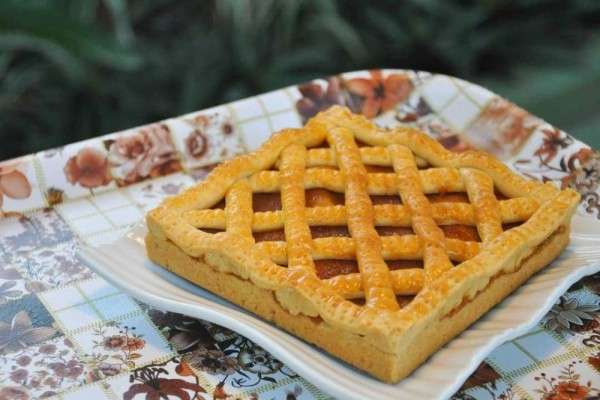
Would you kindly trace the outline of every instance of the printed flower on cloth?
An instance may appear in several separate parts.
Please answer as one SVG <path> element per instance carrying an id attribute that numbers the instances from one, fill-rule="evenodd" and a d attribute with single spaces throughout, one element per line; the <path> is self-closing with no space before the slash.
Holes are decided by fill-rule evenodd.
<path id="1" fill-rule="evenodd" d="M 139 314 L 138 308 L 134 316 L 122 318 L 118 321 L 108 321 L 93 325 L 89 328 L 71 335 L 76 345 L 81 349 L 82 359 L 97 378 L 102 379 L 141 367 L 157 360 L 167 359 L 176 355 L 169 346 L 153 324 L 143 315 Z M 95 302 L 96 307 L 102 308 L 101 304 Z"/>
<path id="2" fill-rule="evenodd" d="M 7 356 L 0 356 L 0 381 L 4 381 L 8 387 L 13 388 L 4 395 L 8 396 L 8 392 L 15 393 L 21 393 L 28 396 L 23 398 L 44 398 L 52 396 L 70 387 L 90 382 L 91 378 L 84 364 L 78 359 L 72 343 L 68 338 L 60 337 L 39 345 L 32 346 Z M 2 392 L 0 392 L 0 399 L 2 399 Z M 12 399 L 12 397 L 5 398 Z"/>
<path id="3" fill-rule="evenodd" d="M 169 127 L 163 123 L 144 126 L 134 133 L 121 133 L 114 139 L 105 140 L 104 144 L 108 151 L 108 159 L 111 173 L 118 186 L 124 186 L 150 178 L 156 177 L 176 172 L 182 169 L 176 149 L 171 139 Z"/>
<path id="4" fill-rule="evenodd" d="M 57 212 L 52 209 L 48 208 L 24 215 L 14 216 L 7 218 L 0 219 L 0 249 L 8 254 L 9 258 L 19 255 L 23 255 L 33 250 L 38 248 L 72 240 L 73 234 L 67 225 Z"/>
<path id="5" fill-rule="evenodd" d="M 225 395 L 236 392 L 245 388 L 256 390 L 264 386 L 279 382 L 285 379 L 299 379 L 299 376 L 274 357 L 266 350 L 236 333 L 217 325 L 178 314 L 149 308 L 147 312 L 151 319 L 168 339 L 172 345 L 181 355 L 182 363 L 214 384 L 219 395 Z"/>
<path id="6" fill-rule="evenodd" d="M 186 154 L 190 157 L 197 159 L 202 158 L 206 153 L 208 149 L 208 138 L 203 131 L 209 124 L 207 117 L 203 116 L 198 116 L 192 120 L 193 127 L 197 127 L 187 137 L 185 140 L 186 148 Z"/>
<path id="7" fill-rule="evenodd" d="M 600 304 L 590 303 L 584 303 L 574 296 L 573 297 L 561 296 L 559 302 L 554 305 L 542 322 L 548 330 L 555 331 L 559 333 L 564 332 L 572 333 L 585 331 L 594 329 L 600 325 L 596 319 L 600 319 Z"/>
<path id="8" fill-rule="evenodd" d="M 0 305 L 9 301 L 17 299 L 30 292 L 29 291 L 26 286 L 26 282 L 14 267 L 5 264 L 3 266 L 0 261 Z"/>
<path id="9" fill-rule="evenodd" d="M 31 318 L 28 312 L 24 310 L 19 310 L 12 318 L 9 322 L 5 321 L 0 321 L 0 354 L 5 354 L 24 349 L 32 345 L 43 342 L 48 339 L 54 336 L 57 332 L 55 328 L 48 326 L 34 326 Z"/>
<path id="10" fill-rule="evenodd" d="M 148 308 L 146 311 L 149 317 L 161 332 L 169 341 L 175 350 L 183 354 L 198 349 L 207 350 L 205 349 L 216 348 L 218 343 L 231 343 L 237 339 L 238 335 L 226 329 L 213 324 L 177 313 L 163 311 L 153 308 Z"/>
<path id="11" fill-rule="evenodd" d="M 199 371 L 207 372 L 211 374 L 222 375 L 231 375 L 235 373 L 238 366 L 238 361 L 236 358 L 228 357 L 223 351 L 203 348 L 200 348 L 184 355 L 184 359 L 187 364 Z"/>
<path id="12" fill-rule="evenodd" d="M 478 367 L 472 375 L 466 380 L 461 389 L 463 391 L 470 388 L 478 386 L 490 385 L 494 385 L 495 381 L 501 377 L 499 373 L 494 370 L 489 364 L 484 361 Z"/>
<path id="13" fill-rule="evenodd" d="M 165 399 L 174 400 L 190 400 L 194 399 L 198 400 L 209 399 L 206 394 L 208 389 L 201 384 L 198 378 L 187 366 L 187 365 L 177 357 L 165 362 L 152 363 L 129 373 L 108 381 L 111 389 L 119 399 L 130 400 L 137 400 L 152 399 L 161 400 Z"/>
<path id="14" fill-rule="evenodd" d="M 600 397 L 600 387 L 597 380 L 592 380 L 586 367 L 582 361 L 572 361 L 567 364 L 562 366 L 559 370 L 555 370 L 551 372 L 540 372 L 534 375 L 535 389 L 531 390 L 545 400 L 575 400 L 594 399 Z"/>
<path id="15" fill-rule="evenodd" d="M 548 127 L 543 129 L 542 130 L 543 138 L 542 145 L 538 147 L 534 154 L 534 155 L 539 157 L 541 163 L 546 164 L 553 160 L 557 155 L 559 150 L 564 149 L 573 144 L 573 138 L 565 134 L 561 131 L 555 128 Z"/>
<path id="16" fill-rule="evenodd" d="M 39 248 L 31 252 L 26 255 L 22 255 L 14 258 L 13 263 L 17 269 L 27 280 L 26 287 L 33 292 L 38 292 L 50 289 L 57 286 L 64 286 L 74 281 L 88 279 L 92 278 L 94 275 L 90 269 L 86 267 L 76 254 L 77 250 L 77 245 L 72 242 L 66 242 L 55 246 Z"/>
<path id="17" fill-rule="evenodd" d="M 122 326 L 118 323 L 110 322 L 104 326 L 93 329 L 93 352 L 84 356 L 85 361 L 99 378 L 114 375 L 122 371 L 136 367 L 136 361 L 142 358 L 140 351 L 144 349 L 146 345 L 146 341 L 143 335 L 136 332 L 136 327 Z"/>

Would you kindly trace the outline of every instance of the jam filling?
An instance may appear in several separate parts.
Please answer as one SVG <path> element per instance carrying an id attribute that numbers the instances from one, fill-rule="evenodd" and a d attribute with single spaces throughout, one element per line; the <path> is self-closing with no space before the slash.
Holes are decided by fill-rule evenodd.
<path id="1" fill-rule="evenodd" d="M 318 238 L 333 237 L 349 237 L 351 236 L 347 226 L 311 226 L 310 229 L 312 238 L 314 239 Z"/>
<path id="2" fill-rule="evenodd" d="M 218 209 L 224 209 L 225 207 L 225 198 L 224 198 L 210 208 L 211 209 L 215 210 Z"/>
<path id="3" fill-rule="evenodd" d="M 351 237 L 350 233 L 347 226 L 310 226 L 311 235 L 313 239 L 331 237 Z M 271 241 L 285 241 L 285 236 L 284 229 L 277 229 L 275 230 L 252 233 L 256 242 Z M 377 226 L 375 228 L 380 236 L 406 235 L 415 234 L 411 227 L 399 227 Z"/>
<path id="4" fill-rule="evenodd" d="M 495 196 L 499 201 L 504 200 L 506 200 L 510 198 L 508 197 L 503 194 L 496 188 L 494 188 L 494 192 Z"/>
<path id="5" fill-rule="evenodd" d="M 502 225 L 503 231 L 504 231 L 520 226 L 525 221 L 521 222 L 507 223 Z"/>
<path id="6" fill-rule="evenodd" d="M 355 299 L 349 299 L 349 301 L 361 307 L 366 305 L 366 300 L 363 298 L 357 298 Z"/>
<path id="7" fill-rule="evenodd" d="M 253 193 L 252 204 L 254 212 L 258 212 L 275 211 L 282 209 L 281 197 L 279 193 Z"/>
<path id="8" fill-rule="evenodd" d="M 447 238 L 462 240 L 467 241 L 474 241 L 479 242 L 481 241 L 476 227 L 469 225 L 458 225 L 440 225 L 440 227 L 444 233 Z"/>
<path id="9" fill-rule="evenodd" d="M 357 273 L 359 271 L 357 262 L 354 260 L 345 260 L 327 259 L 325 260 L 315 260 L 314 262 L 317 275 L 320 279 L 327 279 L 332 278 L 339 275 L 344 275 L 353 273 Z"/>
<path id="10" fill-rule="evenodd" d="M 317 276 L 321 279 L 329 279 L 337 276 L 355 273 L 359 272 L 357 260 L 326 259 L 314 260 Z M 305 200 L 307 208 L 332 206 L 345 204 L 344 194 L 318 188 L 305 190 Z M 282 210 L 281 193 L 253 193 L 252 198 L 253 212 L 277 211 Z M 454 224 L 439 226 L 446 238 L 456 239 L 460 240 L 482 242 L 475 226 Z M 309 226 L 312 239 L 332 237 L 352 237 L 347 226 Z M 463 192 L 450 192 L 452 193 L 425 194 L 430 203 L 450 202 L 470 203 L 467 194 Z M 414 230 L 410 227 L 374 226 L 380 237 L 387 237 L 397 235 L 415 235 Z M 285 233 L 283 228 L 270 231 L 252 232 L 256 242 L 273 241 L 285 241 Z M 423 260 L 384 260 L 390 271 L 412 268 L 423 268 Z M 373 205 L 401 205 L 402 201 L 400 195 L 369 195 Z M 379 173 L 394 174 L 393 166 L 366 165 L 367 173 Z M 413 300 L 414 296 L 399 296 L 395 296 L 401 307 Z M 499 201 L 509 199 L 495 187 L 495 196 Z M 524 223 L 518 222 L 502 225 L 503 230 L 508 230 Z M 226 205 L 223 198 L 210 209 L 224 209 Z M 220 229 L 201 228 L 203 232 L 214 234 L 224 231 Z M 365 298 L 348 300 L 360 306 L 365 304 Z M 330 148 L 326 140 L 314 148 Z M 367 147 L 370 145 L 357 140 L 358 147 Z M 319 166 L 319 168 L 327 168 L 337 170 L 336 166 Z M 269 170 L 278 171 L 278 167 L 274 164 Z M 457 312 L 465 302 L 451 313 Z M 452 261 L 453 265 L 457 265 L 461 262 Z M 424 169 L 431 167 L 427 165 L 419 168 Z M 279 264 L 282 268 L 288 266 Z"/>
<path id="11" fill-rule="evenodd" d="M 321 279 L 328 279 L 336 276 L 354 273 L 358 273 L 359 269 L 356 260 L 323 259 L 325 260 L 314 260 L 317 276 Z M 390 271 L 401 269 L 414 268 L 422 268 L 423 264 L 421 260 L 385 260 L 386 263 Z"/>
<path id="12" fill-rule="evenodd" d="M 368 165 L 365 165 L 365 169 L 366 169 L 368 173 L 394 173 L 394 171 L 393 167 L 389 166 Z"/>
<path id="13" fill-rule="evenodd" d="M 469 201 L 467 194 L 463 192 L 451 192 L 447 193 L 431 194 L 426 195 L 430 203 L 449 202 L 455 202 L 468 203 Z"/>
<path id="14" fill-rule="evenodd" d="M 200 230 L 206 233 L 213 234 L 224 232 L 224 230 L 222 229 L 204 228 L 202 228 L 198 230 Z"/>
<path id="15" fill-rule="evenodd" d="M 253 235 L 255 242 L 274 241 L 285 241 L 285 234 L 283 229 L 279 229 L 275 230 L 259 232 L 253 232 Z"/>
<path id="16" fill-rule="evenodd" d="M 316 271 L 319 278 L 326 279 L 341 275 L 359 272 L 356 260 L 346 260 L 328 259 L 326 260 L 315 260 Z M 307 189 L 305 193 L 307 207 L 344 205 L 344 195 L 324 189 Z M 281 210 L 281 201 L 279 193 L 253 193 L 253 208 L 255 212 Z M 463 225 L 440 226 L 447 238 L 451 238 L 472 241 L 480 241 L 476 227 Z M 312 239 L 330 237 L 351 237 L 347 226 L 310 226 Z M 270 231 L 254 232 L 253 235 L 256 242 L 271 241 L 285 241 L 285 234 L 283 228 Z M 431 202 L 468 202 L 468 196 L 464 193 L 429 194 L 428 197 Z M 410 227 L 375 226 L 378 234 L 383 237 L 395 235 L 412 235 L 415 231 Z M 405 268 L 422 268 L 422 260 L 387 260 L 386 262 L 390 270 Z M 396 195 L 371 195 L 371 200 L 374 205 L 385 204 L 401 204 L 401 198 Z"/>
<path id="17" fill-rule="evenodd" d="M 326 279 L 341 275 L 359 272 L 356 260 L 346 260 L 328 259 L 326 260 L 315 260 L 315 266 L 317 270 L 317 275 L 322 279 Z M 331 206 L 344 204 L 344 195 L 324 189 L 307 189 L 305 193 L 307 207 Z M 253 212 L 277 211 L 282 209 L 280 193 L 253 193 Z M 481 241 L 476 227 L 467 225 L 442 225 L 440 227 L 447 238 L 469 241 Z M 312 239 L 330 237 L 351 237 L 347 226 L 310 226 Z M 466 193 L 443 193 L 426 195 L 431 203 L 444 202 L 468 202 L 468 197 Z M 254 232 L 253 235 L 256 242 L 271 241 L 285 241 L 285 234 L 283 228 L 270 231 Z M 413 227 L 400 227 L 376 226 L 377 233 L 383 237 L 395 235 L 414 235 Z M 390 270 L 405 268 L 422 268 L 422 260 L 385 260 Z M 397 195 L 370 195 L 371 200 L 374 205 L 387 204 L 401 204 L 401 198 Z M 519 225 L 521 223 L 503 224 L 504 231 Z M 212 209 L 223 209 L 225 205 L 224 201 L 220 201 Z M 209 233 L 218 233 L 222 230 L 210 229 L 201 229 Z M 506 198 L 499 193 L 496 193 L 499 199 Z M 384 169 L 389 167 L 380 167 Z"/>
<path id="18" fill-rule="evenodd" d="M 311 149 L 324 148 L 330 148 L 329 144 L 327 140 L 323 140 L 319 145 L 311 147 Z"/>
<path id="19" fill-rule="evenodd" d="M 344 205 L 344 195 L 341 193 L 333 192 L 326 189 L 315 188 L 305 190 L 306 207 L 311 207 L 340 205 Z M 276 211 L 282 209 L 280 193 L 253 193 L 253 212 Z M 442 193 L 440 194 L 430 194 L 426 195 L 431 203 L 446 202 L 469 202 L 466 193 Z M 403 204 L 399 195 L 370 195 L 372 205 L 393 204 Z M 225 209 L 225 200 L 223 199 L 211 207 L 211 209 Z"/>

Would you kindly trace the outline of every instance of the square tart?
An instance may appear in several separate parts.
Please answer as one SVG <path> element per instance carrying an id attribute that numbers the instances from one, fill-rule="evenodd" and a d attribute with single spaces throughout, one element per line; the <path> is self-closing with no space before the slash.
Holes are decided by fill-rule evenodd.
<path id="1" fill-rule="evenodd" d="M 147 214 L 148 234 L 145 241 L 149 258 L 178 275 L 221 296 L 384 381 L 395 383 L 410 373 L 438 349 L 559 255 L 569 242 L 569 221 L 580 199 L 574 190 L 559 190 L 553 184 L 525 180 L 489 154 L 476 151 L 451 153 L 421 131 L 407 127 L 384 130 L 344 107 L 334 106 L 311 119 L 302 129 L 286 129 L 274 135 L 256 151 L 218 165 L 204 181 L 167 200 Z"/>

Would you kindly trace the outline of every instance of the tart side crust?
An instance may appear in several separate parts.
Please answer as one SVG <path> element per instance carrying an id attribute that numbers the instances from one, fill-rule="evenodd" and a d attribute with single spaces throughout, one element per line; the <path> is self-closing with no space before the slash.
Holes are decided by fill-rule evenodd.
<path id="1" fill-rule="evenodd" d="M 146 236 L 146 247 L 150 259 L 178 275 L 200 286 L 233 302 L 267 320 L 271 321 L 293 334 L 319 346 L 347 362 L 386 382 L 396 382 L 406 376 L 444 344 L 464 330 L 486 312 L 523 283 L 532 275 L 547 265 L 562 252 L 569 242 L 569 229 L 562 226 L 539 245 L 521 264 L 514 272 L 500 274 L 491 280 L 487 287 L 470 300 L 464 302 L 459 307 L 421 331 L 419 336 L 410 336 L 398 343 L 396 353 L 386 353 L 373 343 L 387 338 L 379 336 L 360 335 L 339 329 L 318 318 L 291 314 L 277 301 L 274 291 L 260 287 L 231 273 L 221 272 L 208 264 L 201 258 L 191 257 L 171 242 L 151 234 Z"/>
<path id="2" fill-rule="evenodd" d="M 393 370 L 386 372 L 386 376 L 381 378 L 388 382 L 396 382 L 409 374 L 437 350 L 450 340 L 458 335 L 507 296 L 517 289 L 533 275 L 551 263 L 567 246 L 569 242 L 570 228 L 560 227 L 556 232 L 538 246 L 521 264 L 514 272 L 501 274 L 491 280 L 488 286 L 477 294 L 473 299 L 465 302 L 450 313 L 423 330 L 420 335 L 413 343 L 405 342 L 399 352 Z M 400 357 L 404 350 L 411 357 Z"/>

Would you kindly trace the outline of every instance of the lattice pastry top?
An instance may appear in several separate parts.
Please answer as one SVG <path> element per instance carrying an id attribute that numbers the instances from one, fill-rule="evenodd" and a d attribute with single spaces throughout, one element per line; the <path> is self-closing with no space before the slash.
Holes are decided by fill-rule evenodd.
<path id="1" fill-rule="evenodd" d="M 151 235 L 169 240 L 189 256 L 198 257 L 221 271 L 231 273 L 275 292 L 277 300 L 291 313 L 318 316 L 332 325 L 355 333 L 391 336 L 422 329 L 433 320 L 441 318 L 485 288 L 494 277 L 511 271 L 562 224 L 566 225 L 580 197 L 572 190 L 559 190 L 551 184 L 528 181 L 515 174 L 490 155 L 480 152 L 453 153 L 414 128 L 380 129 L 366 119 L 340 107 L 333 107 L 315 116 L 303 129 L 288 129 L 276 134 L 254 153 L 238 157 L 215 168 L 205 181 L 166 201 L 147 216 Z"/>

